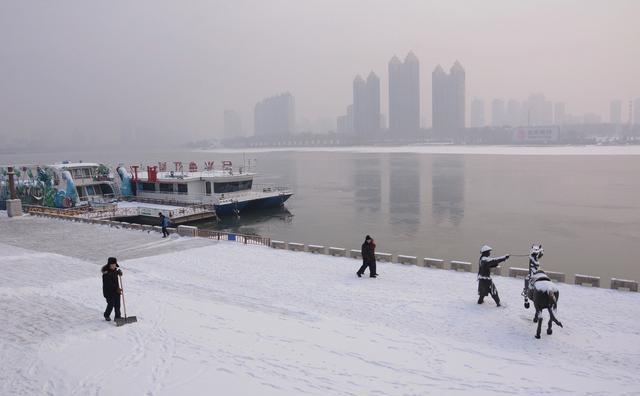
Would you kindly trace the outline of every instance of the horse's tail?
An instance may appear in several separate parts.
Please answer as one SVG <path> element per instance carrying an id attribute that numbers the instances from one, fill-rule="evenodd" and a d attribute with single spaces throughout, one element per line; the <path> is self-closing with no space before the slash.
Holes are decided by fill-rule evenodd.
<path id="1" fill-rule="evenodd" d="M 547 293 L 548 293 L 549 301 L 550 303 L 548 308 L 550 315 L 551 320 L 558 325 L 558 326 L 563 327 L 561 322 L 555 317 L 554 311 L 556 310 L 557 306 L 558 291 L 548 290 Z"/>

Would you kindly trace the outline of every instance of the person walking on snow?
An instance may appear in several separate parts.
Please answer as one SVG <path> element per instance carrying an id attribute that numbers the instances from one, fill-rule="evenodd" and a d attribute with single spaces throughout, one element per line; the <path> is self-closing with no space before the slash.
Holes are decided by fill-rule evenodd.
<path id="1" fill-rule="evenodd" d="M 112 310 L 115 310 L 115 317 L 116 319 L 121 317 L 120 304 L 120 295 L 122 291 L 119 285 L 118 276 L 122 275 L 115 257 L 109 257 L 106 265 L 102 267 L 103 296 L 106 298 L 107 306 L 104 315 L 105 321 L 111 321 L 110 317 Z"/>
<path id="2" fill-rule="evenodd" d="M 357 276 L 360 278 L 368 266 L 369 267 L 370 277 L 374 278 L 378 276 L 376 269 L 375 247 L 376 247 L 374 240 L 367 234 L 361 248 L 361 252 L 363 263 L 359 270 L 357 272 Z"/>
<path id="3" fill-rule="evenodd" d="M 163 237 L 164 238 L 166 238 L 169 234 L 167 228 L 170 224 L 169 219 L 161 212 L 159 212 L 159 215 L 162 229 Z"/>
<path id="4" fill-rule="evenodd" d="M 480 249 L 481 255 L 479 260 L 478 283 L 478 291 L 479 297 L 477 303 L 482 304 L 485 296 L 491 294 L 498 307 L 501 306 L 498 292 L 492 280 L 490 270 L 491 268 L 496 267 L 502 262 L 509 258 L 508 254 L 503 256 L 492 258 L 489 257 L 491 253 L 492 248 L 486 245 L 485 245 Z"/>

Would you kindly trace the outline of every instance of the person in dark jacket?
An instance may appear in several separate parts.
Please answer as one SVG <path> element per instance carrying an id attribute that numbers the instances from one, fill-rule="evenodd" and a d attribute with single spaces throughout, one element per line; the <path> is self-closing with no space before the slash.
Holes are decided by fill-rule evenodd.
<path id="1" fill-rule="evenodd" d="M 363 260 L 363 264 L 357 272 L 357 276 L 360 278 L 368 266 L 369 267 L 370 277 L 374 278 L 378 276 L 376 269 L 375 247 L 376 247 L 374 240 L 367 234 L 361 248 L 361 253 Z"/>
<path id="2" fill-rule="evenodd" d="M 492 248 L 486 245 L 481 248 L 481 256 L 479 260 L 478 283 L 478 290 L 479 298 L 477 302 L 478 304 L 482 304 L 485 297 L 490 293 L 498 307 L 501 306 L 498 292 L 492 280 L 490 269 L 497 266 L 502 262 L 508 259 L 509 255 L 492 258 L 489 257 L 491 253 Z"/>
<path id="3" fill-rule="evenodd" d="M 170 223 L 168 218 L 161 212 L 159 212 L 160 221 L 162 229 L 163 237 L 164 238 L 166 238 L 169 234 L 169 233 L 167 229 Z"/>
<path id="4" fill-rule="evenodd" d="M 103 296 L 106 298 L 107 306 L 104 315 L 105 321 L 111 321 L 110 317 L 112 310 L 115 310 L 115 317 L 116 319 L 121 317 L 120 304 L 120 298 L 121 290 L 118 279 L 122 274 L 115 257 L 109 257 L 106 265 L 102 267 Z"/>

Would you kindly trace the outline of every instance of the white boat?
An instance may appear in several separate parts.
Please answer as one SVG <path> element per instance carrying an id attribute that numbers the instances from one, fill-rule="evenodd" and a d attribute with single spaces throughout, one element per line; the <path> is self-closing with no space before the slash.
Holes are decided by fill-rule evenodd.
<path id="1" fill-rule="evenodd" d="M 270 185 L 256 186 L 253 182 L 256 174 L 251 172 L 245 172 L 243 168 L 234 170 L 230 161 L 224 161 L 221 169 L 213 169 L 213 162 L 206 162 L 204 170 L 199 171 L 193 162 L 189 164 L 189 171 L 182 171 L 182 163 L 176 162 L 176 170 L 168 171 L 162 163 L 158 166 L 147 166 L 145 170 L 141 170 L 139 166 L 133 166 L 130 171 L 121 166 L 117 170 L 122 179 L 121 192 L 123 196 L 131 196 L 135 199 L 141 198 L 147 201 L 151 200 L 159 203 L 174 204 L 212 205 L 217 215 L 221 216 L 240 213 L 247 210 L 282 206 L 293 194 L 289 188 Z M 131 186 L 131 192 L 125 187 L 129 182 Z"/>

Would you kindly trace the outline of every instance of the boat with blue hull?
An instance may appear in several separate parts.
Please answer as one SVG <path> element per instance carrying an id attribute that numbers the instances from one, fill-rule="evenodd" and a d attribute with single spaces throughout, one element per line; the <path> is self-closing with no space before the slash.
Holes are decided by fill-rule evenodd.
<path id="1" fill-rule="evenodd" d="M 254 185 L 255 172 L 246 172 L 243 167 L 234 170 L 231 161 L 224 161 L 219 169 L 214 168 L 214 162 L 205 162 L 203 170 L 198 170 L 197 164 L 193 162 L 189 163 L 188 171 L 184 171 L 182 163 L 174 161 L 175 169 L 167 172 L 166 163 L 160 163 L 156 166 L 147 166 L 145 171 L 139 166 L 133 166 L 127 169 L 123 166 L 117 167 L 117 172 L 120 176 L 124 185 L 131 185 L 130 189 L 122 188 L 122 195 L 129 194 L 130 198 L 178 204 L 210 205 L 218 216 L 238 215 L 245 211 L 263 209 L 282 206 L 293 194 L 290 188 L 276 185 Z"/>

